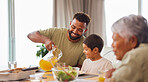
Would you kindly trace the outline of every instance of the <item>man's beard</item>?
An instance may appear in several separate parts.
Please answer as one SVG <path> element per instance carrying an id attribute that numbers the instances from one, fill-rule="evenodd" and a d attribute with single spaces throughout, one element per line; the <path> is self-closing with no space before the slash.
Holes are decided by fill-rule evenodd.
<path id="1" fill-rule="evenodd" d="M 69 36 L 71 40 L 75 40 L 80 39 L 82 35 L 76 34 L 78 37 L 73 37 L 70 35 L 74 32 L 70 31 L 69 32 Z"/>

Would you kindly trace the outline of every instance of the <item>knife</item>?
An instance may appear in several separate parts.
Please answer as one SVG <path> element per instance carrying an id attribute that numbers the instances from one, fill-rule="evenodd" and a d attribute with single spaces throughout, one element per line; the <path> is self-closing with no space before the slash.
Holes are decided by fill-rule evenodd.
<path id="1" fill-rule="evenodd" d="M 22 71 L 26 71 L 39 69 L 39 67 L 32 67 L 28 68 L 22 69 Z"/>

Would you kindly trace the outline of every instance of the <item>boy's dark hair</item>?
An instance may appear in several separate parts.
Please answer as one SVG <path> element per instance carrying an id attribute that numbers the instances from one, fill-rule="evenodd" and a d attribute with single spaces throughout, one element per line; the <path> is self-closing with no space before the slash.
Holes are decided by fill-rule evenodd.
<path id="1" fill-rule="evenodd" d="M 87 37 L 86 38 L 83 43 L 86 45 L 88 45 L 86 46 L 92 50 L 96 47 L 99 49 L 99 54 L 101 52 L 103 47 L 104 43 L 102 39 L 99 35 L 93 34 L 92 34 Z"/>
<path id="2" fill-rule="evenodd" d="M 79 12 L 80 13 L 76 13 L 73 18 L 74 20 L 76 18 L 78 21 L 86 23 L 87 26 L 90 21 L 90 17 L 85 13 Z"/>

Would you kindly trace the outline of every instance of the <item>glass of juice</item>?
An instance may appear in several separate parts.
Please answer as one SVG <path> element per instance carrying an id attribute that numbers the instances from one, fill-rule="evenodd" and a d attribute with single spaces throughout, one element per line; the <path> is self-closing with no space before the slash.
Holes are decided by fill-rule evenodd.
<path id="1" fill-rule="evenodd" d="M 103 71 L 99 71 L 99 76 L 98 74 L 99 79 L 98 77 L 99 81 L 100 82 L 104 82 L 105 80 L 105 72 Z"/>

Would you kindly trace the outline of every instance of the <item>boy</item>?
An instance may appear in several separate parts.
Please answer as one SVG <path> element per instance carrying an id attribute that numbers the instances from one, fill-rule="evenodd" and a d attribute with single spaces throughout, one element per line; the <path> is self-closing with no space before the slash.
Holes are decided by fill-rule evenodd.
<path id="1" fill-rule="evenodd" d="M 83 44 L 83 48 L 84 48 L 83 52 L 86 56 L 87 59 L 84 60 L 81 71 L 87 73 L 99 74 L 98 73 L 98 71 L 103 71 L 108 70 L 112 68 L 113 68 L 113 67 L 110 61 L 102 57 L 101 57 L 100 53 L 103 47 L 103 41 L 100 36 L 99 36 L 95 34 L 93 34 L 89 35 L 84 41 Z"/>

